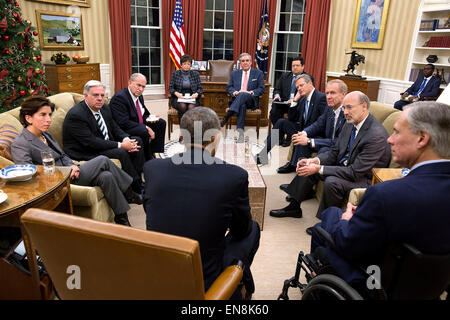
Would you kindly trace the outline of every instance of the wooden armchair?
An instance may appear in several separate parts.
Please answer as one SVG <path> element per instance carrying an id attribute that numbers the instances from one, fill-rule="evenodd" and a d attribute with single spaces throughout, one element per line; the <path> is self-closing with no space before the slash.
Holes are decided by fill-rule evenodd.
<path id="1" fill-rule="evenodd" d="M 201 260 L 198 242 L 187 238 L 132 228 L 39 209 L 29 209 L 22 215 L 21 220 L 42 260 L 61 299 L 149 299 L 218 300 L 229 299 L 238 286 L 243 274 L 241 262 L 227 268 L 222 272 L 205 294 Z M 68 283 L 73 284 L 73 288 L 68 288 Z M 78 277 L 80 289 L 76 286 Z"/>

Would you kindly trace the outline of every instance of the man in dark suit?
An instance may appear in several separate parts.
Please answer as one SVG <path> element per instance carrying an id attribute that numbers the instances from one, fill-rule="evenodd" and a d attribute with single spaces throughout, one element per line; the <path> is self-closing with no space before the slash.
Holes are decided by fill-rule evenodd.
<path id="1" fill-rule="evenodd" d="M 290 140 L 290 137 L 294 134 L 299 132 L 316 121 L 325 111 L 327 107 L 326 97 L 325 94 L 315 89 L 311 77 L 305 73 L 297 77 L 295 81 L 297 89 L 297 93 L 288 111 L 288 119 L 281 118 L 277 122 L 265 142 L 265 146 L 257 156 L 256 160 L 258 164 L 268 164 L 268 154 L 274 144 L 280 144 L 282 137 L 286 134 Z"/>
<path id="2" fill-rule="evenodd" d="M 239 132 L 239 138 L 243 141 L 243 132 L 245 124 L 246 112 L 248 108 L 253 110 L 258 109 L 259 97 L 264 94 L 265 89 L 263 72 L 257 69 L 251 68 L 252 62 L 252 58 L 250 54 L 246 53 L 242 53 L 239 58 L 241 69 L 232 71 L 225 91 L 232 96 L 229 109 L 225 117 L 221 119 L 220 125 L 223 127 L 231 116 L 236 115 L 237 117 L 237 128 Z"/>
<path id="3" fill-rule="evenodd" d="M 114 119 L 121 129 L 131 136 L 137 136 L 141 138 L 143 145 L 144 152 L 146 160 L 153 159 L 153 153 L 160 153 L 164 151 L 164 145 L 166 121 L 160 118 L 153 121 L 148 120 L 150 113 L 145 106 L 143 95 L 147 81 L 145 75 L 138 73 L 130 75 L 129 85 L 115 94 L 112 98 L 109 105 Z"/>
<path id="4" fill-rule="evenodd" d="M 142 142 L 139 137 L 130 137 L 117 125 L 112 116 L 109 106 L 104 105 L 104 96 L 105 92 L 104 87 L 100 81 L 91 80 L 86 83 L 83 92 L 85 100 L 71 108 L 67 114 L 63 123 L 63 149 L 72 159 L 79 160 L 89 160 L 99 155 L 104 155 L 110 158 L 119 159 L 123 170 L 133 178 L 132 188 L 137 193 L 142 193 L 142 182 L 141 175 L 143 166 L 145 161 L 145 157 L 142 148 L 141 150 Z"/>
<path id="5" fill-rule="evenodd" d="M 450 106 L 439 103 L 428 101 L 414 103 L 406 107 L 395 123 L 393 134 L 387 139 L 392 148 L 393 161 L 411 170 L 405 177 L 373 185 L 367 189 L 357 208 L 349 203 L 345 212 L 338 208 L 329 208 L 323 212 L 321 226 L 330 234 L 342 256 L 329 249 L 322 250 L 319 259 L 326 264 L 330 264 L 339 276 L 356 287 L 367 289 L 365 276 L 353 266 L 358 265 L 365 269 L 370 265 L 380 265 L 390 245 L 409 244 L 425 254 L 450 254 L 450 220 L 448 216 L 450 201 L 448 194 L 450 187 L 450 125 Z M 326 246 L 314 231 L 310 248 L 312 253 L 320 246 Z"/>
<path id="6" fill-rule="evenodd" d="M 370 100 L 363 92 L 355 91 L 346 95 L 343 101 L 344 113 L 347 121 L 334 145 L 327 152 L 319 154 L 314 158 L 300 160 L 297 166 L 297 175 L 285 190 L 291 196 L 289 205 L 282 209 L 269 211 L 272 217 L 292 217 L 301 218 L 303 214 L 299 204 L 310 194 L 313 187 L 320 179 L 324 179 L 324 188 L 316 217 L 320 218 L 322 211 L 331 206 L 341 206 L 353 188 L 367 187 L 371 182 L 372 175 L 371 171 L 373 167 L 381 168 L 386 167 L 390 164 L 391 153 L 390 148 L 386 141 L 388 135 L 385 129 L 369 112 Z"/>
<path id="7" fill-rule="evenodd" d="M 225 163 L 220 159 L 214 157 L 216 148 L 220 139 L 220 126 L 218 117 L 213 110 L 203 107 L 197 107 L 186 112 L 182 119 L 180 126 L 183 140 L 186 144 L 187 151 L 170 159 L 157 159 L 147 162 L 144 167 L 145 183 L 144 206 L 147 218 L 147 229 L 191 238 L 199 241 L 205 287 L 206 291 L 220 273 L 235 259 L 239 259 L 245 263 L 243 282 L 248 293 L 254 293 L 254 284 L 250 269 L 253 258 L 259 246 L 260 231 L 258 223 L 251 220 L 248 192 L 248 173 L 240 167 Z M 198 126 L 201 122 L 201 135 L 194 134 Z M 230 232 L 225 236 L 228 228 Z"/>
<path id="8" fill-rule="evenodd" d="M 423 72 L 409 88 L 405 92 L 401 93 L 401 100 L 396 101 L 393 107 L 399 110 L 402 110 L 404 106 L 408 104 L 416 101 L 431 100 L 436 100 L 439 93 L 439 88 L 441 83 L 440 79 L 433 75 L 435 68 L 434 64 L 428 64 L 424 67 Z"/>
<path id="9" fill-rule="evenodd" d="M 342 102 L 348 90 L 347 86 L 342 80 L 336 79 L 328 82 L 326 88 L 326 96 L 328 107 L 322 115 L 316 121 L 299 133 L 293 135 L 292 139 L 294 147 L 291 160 L 283 166 L 277 169 L 277 173 L 287 173 L 294 172 L 299 158 L 309 158 L 312 152 L 316 152 L 320 153 L 328 151 L 331 146 L 338 137 L 345 122 L 344 111 L 343 113 Z"/>
<path id="10" fill-rule="evenodd" d="M 303 57 L 299 56 L 294 58 L 293 59 L 291 65 L 291 72 L 283 73 L 279 80 L 276 83 L 273 93 L 273 99 L 270 112 L 270 118 L 273 125 L 275 125 L 278 120 L 283 117 L 283 115 L 288 113 L 288 109 L 295 96 L 297 92 L 297 89 L 295 85 L 295 79 L 298 75 L 303 74 L 308 74 L 304 72 L 304 61 Z M 285 146 L 289 146 L 291 142 L 289 136 L 289 139 L 284 139 L 282 145 Z M 310 75 L 311 78 L 314 86 L 314 78 Z"/>

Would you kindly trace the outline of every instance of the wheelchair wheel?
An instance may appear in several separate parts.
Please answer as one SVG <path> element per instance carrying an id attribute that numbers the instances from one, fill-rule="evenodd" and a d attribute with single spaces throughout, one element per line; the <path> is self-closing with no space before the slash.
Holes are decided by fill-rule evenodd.
<path id="1" fill-rule="evenodd" d="M 363 300 L 360 294 L 346 282 L 340 278 L 334 275 L 328 274 L 323 274 L 317 276 L 310 281 L 302 293 L 302 300 L 314 300 L 325 299 L 329 300 L 333 299 L 342 300 Z"/>

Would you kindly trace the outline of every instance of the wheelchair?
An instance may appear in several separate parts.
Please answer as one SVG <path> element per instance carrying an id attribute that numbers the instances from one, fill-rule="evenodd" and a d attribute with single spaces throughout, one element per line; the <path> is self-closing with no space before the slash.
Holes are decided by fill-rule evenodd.
<path id="1" fill-rule="evenodd" d="M 355 265 L 353 266 L 362 272 L 370 282 L 373 289 L 358 290 L 335 274 L 333 269 L 328 264 L 324 264 L 312 254 L 305 254 L 301 250 L 298 256 L 295 274 L 292 278 L 285 280 L 283 286 L 281 294 L 278 296 L 278 300 L 289 300 L 288 292 L 289 288 L 299 288 L 302 295 L 302 300 L 419 300 L 432 300 L 439 299 L 443 292 L 448 291 L 446 300 L 450 300 L 450 254 L 442 255 L 432 255 L 422 253 L 414 247 L 408 244 L 392 245 L 387 251 L 380 268 L 380 280 L 368 273 L 366 269 Z M 315 226 L 314 230 L 328 245 L 330 249 L 340 254 L 329 233 L 319 226 Z M 299 282 L 301 269 L 305 272 L 306 284 Z"/>

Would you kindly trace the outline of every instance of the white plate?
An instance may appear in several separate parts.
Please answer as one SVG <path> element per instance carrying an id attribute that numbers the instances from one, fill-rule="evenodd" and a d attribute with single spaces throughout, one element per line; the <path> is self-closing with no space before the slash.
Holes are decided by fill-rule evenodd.
<path id="1" fill-rule="evenodd" d="M 0 191 L 0 204 L 7 200 L 8 197 L 7 194 L 2 191 L 1 193 Z"/>
<path id="2" fill-rule="evenodd" d="M 155 122 L 159 120 L 161 118 L 153 115 L 151 115 L 145 120 L 148 122 Z"/>
<path id="3" fill-rule="evenodd" d="M 8 181 L 26 181 L 31 179 L 32 177 L 36 172 L 36 166 L 34 165 L 27 164 L 25 165 L 14 165 L 6 167 L 0 170 L 0 178 L 4 179 Z"/>

